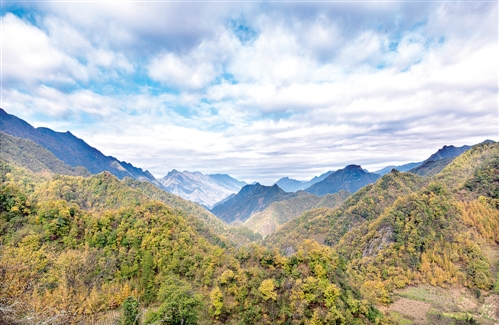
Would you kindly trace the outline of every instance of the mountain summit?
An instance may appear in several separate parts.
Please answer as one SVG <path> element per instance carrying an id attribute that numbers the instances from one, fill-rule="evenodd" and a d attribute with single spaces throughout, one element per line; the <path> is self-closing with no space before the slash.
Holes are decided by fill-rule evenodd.
<path id="1" fill-rule="evenodd" d="M 258 183 L 244 186 L 236 195 L 222 203 L 216 205 L 211 211 L 214 214 L 221 219 L 228 223 L 232 223 L 236 221 L 244 222 L 254 213 L 262 211 L 272 203 L 282 201 L 296 196 L 296 193 L 288 193 L 284 191 L 278 186 L 274 184 L 273 186 L 265 186 Z"/>
<path id="2" fill-rule="evenodd" d="M 337 171 L 331 174 L 323 180 L 313 185 L 304 191 L 321 196 L 330 193 L 335 193 L 341 190 L 343 190 L 354 193 L 365 185 L 375 182 L 380 176 L 378 174 L 367 172 L 358 165 L 349 165 L 344 168 Z"/>
<path id="3" fill-rule="evenodd" d="M 301 181 L 289 178 L 290 177 L 284 177 L 278 180 L 275 184 L 276 184 L 282 189 L 287 192 L 295 192 L 301 190 L 303 190 L 313 185 L 314 184 L 323 180 L 328 176 L 333 173 L 333 171 L 329 171 L 321 175 L 313 177 L 311 180 L 307 181 Z"/>

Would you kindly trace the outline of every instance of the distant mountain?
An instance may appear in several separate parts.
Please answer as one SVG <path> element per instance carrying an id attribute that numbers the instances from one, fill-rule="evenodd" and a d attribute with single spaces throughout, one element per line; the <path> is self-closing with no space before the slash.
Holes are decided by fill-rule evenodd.
<path id="1" fill-rule="evenodd" d="M 409 170 L 409 172 L 416 174 L 420 176 L 432 176 L 437 174 L 441 171 L 457 157 L 463 153 L 471 148 L 471 146 L 463 145 L 465 146 L 458 147 L 452 146 L 445 146 L 440 149 L 435 153 L 433 154 L 420 165 L 416 167 Z M 486 142 L 491 140 L 487 140 Z"/>
<path id="2" fill-rule="evenodd" d="M 247 183 L 236 180 L 228 175 L 222 174 L 206 175 L 199 172 L 191 172 L 187 171 L 181 172 L 172 169 L 163 179 L 159 180 L 166 190 L 185 199 L 202 204 L 208 208 L 212 208 L 217 203 L 223 200 L 232 194 L 236 193 Z"/>
<path id="3" fill-rule="evenodd" d="M 234 193 L 228 196 L 224 199 L 222 201 L 218 202 L 211 207 L 211 209 L 212 209 L 218 205 L 222 204 L 234 197 L 236 194 Z"/>
<path id="4" fill-rule="evenodd" d="M 452 158 L 448 158 L 436 160 L 429 160 L 424 162 L 419 166 L 408 171 L 410 172 L 417 175 L 422 176 L 432 176 L 437 174 L 444 169 L 447 165 L 451 163 L 455 157 L 450 157 Z"/>
<path id="5" fill-rule="evenodd" d="M 86 143 L 69 132 L 56 132 L 48 128 L 35 128 L 23 120 L 13 115 L 7 113 L 0 107 L 0 130 L 13 136 L 30 140 L 44 147 L 65 163 L 73 167 L 80 166 L 84 167 L 94 175 L 103 171 L 108 171 L 121 179 L 125 177 L 131 177 L 135 179 L 148 181 L 158 186 L 161 186 L 151 174 L 126 162 L 122 162 L 111 156 L 106 156 L 96 149 Z"/>
<path id="6" fill-rule="evenodd" d="M 442 170 L 445 165 L 441 162 L 437 164 L 433 163 L 429 163 L 429 161 L 436 161 L 449 158 L 454 158 L 458 156 L 472 147 L 465 145 L 461 147 L 456 147 L 451 145 L 449 146 L 445 146 L 440 149 L 435 153 L 425 160 L 421 162 L 415 162 L 402 165 L 398 166 L 392 165 L 385 167 L 382 169 L 375 171 L 375 173 L 380 175 L 384 175 L 388 173 L 393 169 L 404 172 L 409 171 L 421 176 L 430 175 L 434 175 Z M 429 174 L 428 173 L 430 169 L 437 166 L 439 167 Z M 495 141 L 490 140 L 486 140 L 485 143 L 492 143 Z M 446 160 L 447 164 L 453 160 Z M 417 168 L 424 164 L 426 165 L 419 168 Z"/>
<path id="7" fill-rule="evenodd" d="M 317 208 L 332 208 L 337 206 L 344 202 L 350 195 L 347 191 L 342 191 L 332 194 L 327 194 L 323 196 L 319 196 L 302 191 L 297 191 L 297 196 L 290 199 L 278 202 L 273 202 L 271 205 L 261 212 L 252 215 L 249 219 L 244 222 L 244 226 L 260 234 L 265 237 L 274 232 L 283 224 L 296 217 L 300 216 L 306 211 Z"/>
<path id="8" fill-rule="evenodd" d="M 45 172 L 58 174 L 78 176 L 89 176 L 90 172 L 84 167 L 73 167 L 66 164 L 53 155 L 53 154 L 42 146 L 30 140 L 16 137 L 0 132 L 0 143 L 1 153 L 0 160 L 22 167 L 26 168 L 38 173 L 42 173 Z"/>
<path id="9" fill-rule="evenodd" d="M 301 181 L 293 179 L 291 179 L 288 177 L 284 177 L 278 180 L 275 184 L 276 184 L 282 189 L 287 192 L 295 192 L 301 190 L 303 190 L 313 185 L 314 184 L 323 180 L 328 176 L 333 173 L 333 171 L 329 171 L 319 176 L 316 176 L 309 181 Z"/>
<path id="10" fill-rule="evenodd" d="M 226 174 L 209 174 L 208 176 L 214 180 L 219 184 L 227 188 L 239 188 L 236 192 L 240 190 L 243 186 L 247 185 L 247 183 L 243 181 L 240 181 Z"/>
<path id="11" fill-rule="evenodd" d="M 448 146 L 445 146 L 440 149 L 435 153 L 433 154 L 427 159 L 424 161 L 435 161 L 448 158 L 454 158 L 458 156 L 464 152 L 470 149 L 472 147 L 465 145 L 460 147 L 456 147 L 452 145 Z"/>
<path id="12" fill-rule="evenodd" d="M 280 179 L 275 183 L 275 184 L 279 186 L 282 189 L 287 192 L 295 192 L 302 189 L 305 183 L 305 181 L 301 181 L 293 179 L 291 179 L 288 177 L 284 177 Z"/>
<path id="13" fill-rule="evenodd" d="M 344 168 L 332 173 L 323 180 L 304 190 L 307 192 L 321 196 L 330 193 L 335 193 L 341 190 L 343 190 L 354 193 L 361 188 L 366 185 L 374 182 L 381 177 L 380 175 L 367 172 L 358 165 L 349 165 Z"/>
<path id="14" fill-rule="evenodd" d="M 236 195 L 224 202 L 215 206 L 211 211 L 211 212 L 224 221 L 228 223 L 233 223 L 237 221 L 242 222 L 246 221 L 249 217 L 255 213 L 262 211 L 274 202 L 282 201 L 296 196 L 296 193 L 288 193 L 284 191 L 278 186 L 274 184 L 273 186 L 265 186 L 258 184 L 244 186 Z"/>
<path id="15" fill-rule="evenodd" d="M 395 169 L 402 172 L 408 171 L 421 165 L 424 162 L 414 162 L 406 164 L 397 166 L 393 165 L 388 166 L 374 172 L 375 173 L 380 175 L 384 175 L 390 172 L 391 172 L 392 169 Z"/>

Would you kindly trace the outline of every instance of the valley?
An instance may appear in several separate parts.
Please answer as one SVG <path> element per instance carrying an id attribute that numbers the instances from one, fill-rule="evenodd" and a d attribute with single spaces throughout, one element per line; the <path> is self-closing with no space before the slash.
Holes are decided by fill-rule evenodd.
<path id="1" fill-rule="evenodd" d="M 31 126 L 27 122 L 0 110 L 0 179 L 0 324 L 98 324 L 102 322 L 127 324 L 131 317 L 145 324 L 325 324 L 475 324 L 495 325 L 499 323 L 499 144 L 490 140 L 471 146 L 455 147 L 447 144 L 422 162 L 386 167 L 376 173 L 368 172 L 358 165 L 349 165 L 305 181 L 282 178 L 269 187 L 259 183 L 247 184 L 228 175 L 173 170 L 161 180 L 140 168 L 102 153 L 74 135 Z"/>

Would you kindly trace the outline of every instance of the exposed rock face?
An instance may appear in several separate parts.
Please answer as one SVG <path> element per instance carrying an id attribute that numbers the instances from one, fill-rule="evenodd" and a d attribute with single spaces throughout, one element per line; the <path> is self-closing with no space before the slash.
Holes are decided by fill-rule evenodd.
<path id="1" fill-rule="evenodd" d="M 390 226 L 386 226 L 388 227 L 381 228 L 378 232 L 377 236 L 370 241 L 368 246 L 365 247 L 362 254 L 362 257 L 371 256 L 376 256 L 378 251 L 379 251 L 385 247 L 390 243 L 393 242 L 393 228 Z"/>

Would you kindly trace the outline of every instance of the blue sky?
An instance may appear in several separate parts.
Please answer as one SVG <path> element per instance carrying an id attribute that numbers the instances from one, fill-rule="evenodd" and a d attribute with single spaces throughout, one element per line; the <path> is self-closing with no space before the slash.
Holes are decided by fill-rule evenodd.
<path id="1" fill-rule="evenodd" d="M 2 14 L 2 86 L 1 107 L 36 126 L 46 126 L 58 131 L 70 131 L 104 153 L 151 171 L 158 178 L 172 169 L 229 174 L 239 179 L 270 184 L 283 176 L 304 179 L 354 163 L 373 171 L 388 165 L 423 160 L 443 145 L 475 144 L 486 139 L 498 140 L 498 11 L 497 2 L 212 2 L 68 2 L 4 2 Z"/>

